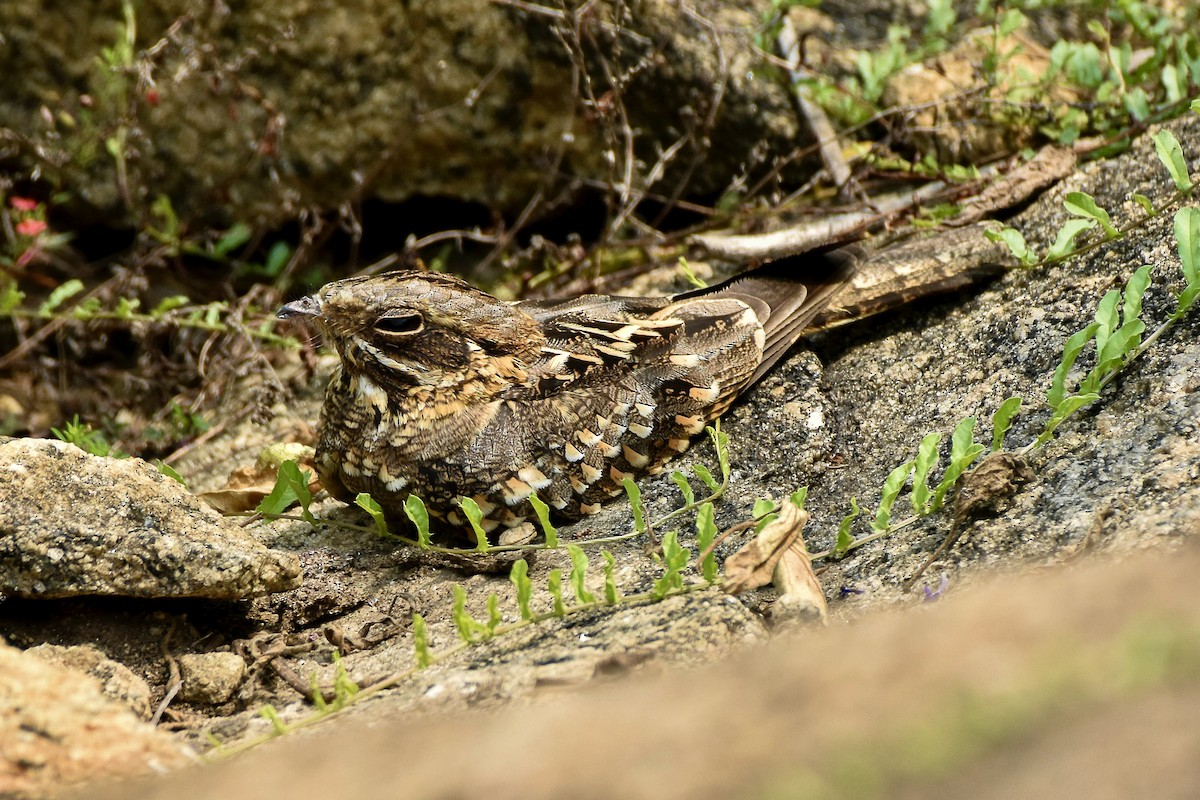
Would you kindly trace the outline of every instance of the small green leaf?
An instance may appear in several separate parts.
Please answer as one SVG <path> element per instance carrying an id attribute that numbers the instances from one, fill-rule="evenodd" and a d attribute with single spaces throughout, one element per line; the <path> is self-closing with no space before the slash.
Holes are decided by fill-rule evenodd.
<path id="1" fill-rule="evenodd" d="M 890 523 L 892 507 L 914 467 L 914 462 L 909 461 L 893 469 L 886 479 L 881 492 L 881 500 L 876 512 L 875 517 L 871 524 L 871 528 L 876 531 L 886 530 Z"/>
<path id="2" fill-rule="evenodd" d="M 292 254 L 292 249 L 286 242 L 280 241 L 274 244 L 269 250 L 263 266 L 263 272 L 267 277 L 276 278 L 280 275 L 290 259 Z"/>
<path id="3" fill-rule="evenodd" d="M 555 616 L 560 617 L 565 616 L 566 610 L 562 592 L 562 569 L 553 569 L 548 575 L 548 592 L 551 596 L 553 600 L 553 612 Z"/>
<path id="4" fill-rule="evenodd" d="M 323 691 L 321 689 L 317 674 L 314 670 L 310 675 L 309 690 L 308 697 L 319 713 L 328 713 L 329 709 L 329 705 L 325 700 Z"/>
<path id="5" fill-rule="evenodd" d="M 614 605 L 620 601 L 621 595 L 617 587 L 615 579 L 615 559 L 611 552 L 602 549 L 601 554 L 605 564 L 603 568 L 605 585 L 604 584 L 605 602 L 609 605 Z"/>
<path id="6" fill-rule="evenodd" d="M 930 433 L 923 438 L 918 448 L 918 452 L 914 465 L 911 500 L 914 514 L 921 515 L 927 512 L 930 495 L 928 487 L 928 476 L 939 459 L 937 449 L 942 435 L 935 433 Z"/>
<path id="7" fill-rule="evenodd" d="M 467 596 L 464 588 L 458 584 L 452 584 L 453 602 L 452 617 L 460 637 L 465 643 L 473 643 L 477 640 L 476 636 L 480 625 L 465 609 Z"/>
<path id="8" fill-rule="evenodd" d="M 1095 336 L 1098 325 L 1094 323 L 1070 336 L 1064 346 L 1064 353 L 1053 375 L 1051 386 L 1047 394 L 1046 402 L 1052 408 L 1057 408 L 1064 399 L 1066 379 L 1078 356 L 1087 343 Z"/>
<path id="9" fill-rule="evenodd" d="M 1181 146 L 1175 136 L 1168 130 L 1164 128 L 1155 133 L 1153 137 L 1158 157 L 1168 171 L 1178 191 L 1188 191 L 1193 187 Z"/>
<path id="10" fill-rule="evenodd" d="M 67 300 L 84 290 L 84 284 L 80 279 L 74 278 L 61 284 L 53 290 L 37 311 L 38 315 L 42 317 L 48 317 Z"/>
<path id="11" fill-rule="evenodd" d="M 767 498 L 758 498 L 755 502 L 752 509 L 752 517 L 756 518 L 760 518 L 776 510 L 777 507 L 774 501 Z"/>
<path id="12" fill-rule="evenodd" d="M 71 310 L 71 314 L 75 319 L 86 320 L 92 319 L 97 315 L 101 313 L 103 309 L 101 300 L 97 297 L 87 297 L 80 300 Z"/>
<path id="13" fill-rule="evenodd" d="M 140 300 L 135 298 L 122 297 L 118 299 L 117 307 L 114 310 L 114 314 L 118 319 L 127 320 L 133 318 L 136 314 L 140 306 Z"/>
<path id="14" fill-rule="evenodd" d="M 1093 393 L 1072 395 L 1066 398 L 1057 406 L 1054 413 L 1047 422 L 1042 434 L 1038 438 L 1034 444 L 1040 446 L 1046 444 L 1053 438 L 1053 433 L 1060 424 L 1081 408 L 1097 400 L 1099 396 Z"/>
<path id="15" fill-rule="evenodd" d="M 702 553 L 709 551 L 718 533 L 712 503 L 707 501 L 700 508 L 696 516 L 697 539 L 698 550 Z M 701 564 L 701 574 L 708 583 L 716 583 L 718 569 L 714 552 L 707 552 Z"/>
<path id="16" fill-rule="evenodd" d="M 312 473 L 301 471 L 295 461 L 285 461 L 280 468 L 280 474 L 285 475 L 299 503 L 304 519 L 311 524 L 315 524 L 316 520 L 308 509 L 312 501 L 312 497 L 309 485 L 313 478 Z"/>
<path id="17" fill-rule="evenodd" d="M 1124 301 L 1122 313 L 1122 319 L 1126 323 L 1140 318 L 1142 309 L 1142 301 L 1151 281 L 1151 274 L 1152 266 L 1144 265 L 1133 273 L 1126 285 L 1124 293 Z"/>
<path id="18" fill-rule="evenodd" d="M 673 482 L 677 485 L 684 499 L 685 505 L 690 506 L 695 503 L 695 495 L 688 481 L 681 471 L 676 470 L 672 473 L 671 478 Z"/>
<path id="19" fill-rule="evenodd" d="M 1026 19 L 1025 15 L 1019 10 L 1014 8 L 1006 9 L 998 24 L 998 38 L 1003 39 L 1007 37 L 1018 29 L 1025 23 Z"/>
<path id="20" fill-rule="evenodd" d="M 12 279 L 5 281 L 2 291 L 0 289 L 0 315 L 5 315 L 9 314 L 20 306 L 25 297 L 25 293 L 18 288 L 16 281 Z"/>
<path id="21" fill-rule="evenodd" d="M 716 419 L 712 425 L 705 428 L 713 443 L 717 453 L 719 467 L 722 478 L 722 486 L 728 481 L 731 469 L 728 451 L 728 436 L 721 429 L 720 419 Z"/>
<path id="22" fill-rule="evenodd" d="M 551 524 L 549 506 L 541 500 L 539 496 L 535 493 L 528 498 L 531 505 L 533 507 L 541 528 L 545 536 L 546 541 L 545 545 L 546 549 L 552 549 L 557 547 L 558 539 L 557 529 Z"/>
<path id="23" fill-rule="evenodd" d="M 709 471 L 704 465 L 698 464 L 693 464 L 692 469 L 697 476 L 714 495 L 720 491 L 720 485 L 713 477 Z"/>
<path id="24" fill-rule="evenodd" d="M 934 492 L 930 507 L 933 512 L 943 507 L 945 496 L 971 464 L 985 449 L 982 445 L 976 444 L 972 438 L 976 421 L 975 417 L 965 417 L 956 427 L 952 435 L 950 459 L 943 477 Z"/>
<path id="25" fill-rule="evenodd" d="M 1141 341 L 1141 337 L 1145 330 L 1145 323 L 1139 319 L 1132 319 L 1121 326 L 1108 340 L 1105 347 L 1098 355 L 1098 366 L 1114 363 L 1120 366 L 1126 356 L 1137 348 Z"/>
<path id="26" fill-rule="evenodd" d="M 467 518 L 476 538 L 476 549 L 480 552 L 487 552 L 489 548 L 487 535 L 482 526 L 483 514 L 477 503 L 471 498 L 467 497 L 459 498 L 459 504 Z"/>
<path id="27" fill-rule="evenodd" d="M 168 477 L 178 482 L 186 488 L 187 485 L 185 480 L 179 472 L 163 461 L 159 460 L 155 465 L 159 472 Z"/>
<path id="28" fill-rule="evenodd" d="M 1080 233 L 1095 227 L 1097 223 L 1091 219 L 1074 218 L 1065 221 L 1059 231 L 1054 243 L 1047 252 L 1047 260 L 1058 260 L 1064 258 L 1075 250 L 1075 239 Z"/>
<path id="29" fill-rule="evenodd" d="M 1023 400 L 1018 396 L 1011 396 L 1002 403 L 993 416 L 992 423 L 993 436 L 991 450 L 995 452 L 1002 449 L 1004 438 L 1011 426 L 1012 421 L 1019 411 Z"/>
<path id="30" fill-rule="evenodd" d="M 510 572 L 510 580 L 515 587 L 519 612 L 522 619 L 532 620 L 534 616 L 530 607 L 533 588 L 532 582 L 528 576 L 528 562 L 524 559 L 519 559 L 514 564 Z"/>
<path id="31" fill-rule="evenodd" d="M 272 490 L 260 503 L 255 510 L 268 520 L 275 520 L 293 503 L 299 502 L 307 521 L 315 522 L 315 518 L 310 519 L 311 515 L 307 508 L 311 501 L 311 494 L 307 486 L 311 479 L 311 474 L 301 471 L 294 460 L 286 460 L 279 466 L 275 484 Z"/>
<path id="32" fill-rule="evenodd" d="M 336 648 L 333 652 L 333 659 L 335 666 L 333 686 L 335 698 L 334 708 L 343 708 L 347 702 L 361 691 L 359 685 L 352 680 L 342 661 L 340 652 Z"/>
<path id="33" fill-rule="evenodd" d="M 1110 216 L 1106 210 L 1098 206 L 1094 198 L 1090 195 L 1083 192 L 1076 191 L 1067 193 L 1064 204 L 1068 212 L 1076 216 L 1094 220 L 1100 224 L 1106 233 L 1106 238 L 1115 238 L 1119 236 L 1119 231 L 1112 225 Z"/>
<path id="34" fill-rule="evenodd" d="M 229 253 L 249 241 L 253 234 L 252 230 L 248 225 L 239 222 L 230 228 L 215 244 L 212 251 L 213 255 L 218 258 L 223 258 Z"/>
<path id="35" fill-rule="evenodd" d="M 389 533 L 385 517 L 381 507 L 378 502 L 373 499 L 369 493 L 365 492 L 360 492 L 355 499 L 355 504 L 367 512 L 371 517 L 375 526 L 377 534 L 382 537 L 387 537 Z"/>
<path id="36" fill-rule="evenodd" d="M 568 545 L 567 549 L 572 562 L 572 568 L 569 578 L 578 604 L 591 604 L 596 602 L 596 596 L 586 588 L 586 574 L 589 562 L 588 558 L 582 548 L 576 545 Z"/>
<path id="37" fill-rule="evenodd" d="M 854 521 L 861 513 L 855 497 L 851 497 L 851 510 L 840 522 L 835 545 L 832 554 L 834 558 L 839 558 L 845 555 L 852 547 L 855 539 L 851 532 L 851 528 Z"/>
<path id="38" fill-rule="evenodd" d="M 707 288 L 707 283 L 696 276 L 686 258 L 680 257 L 678 261 L 678 265 L 690 285 L 698 289 Z"/>
<path id="39" fill-rule="evenodd" d="M 489 636 L 494 635 L 496 631 L 503 622 L 503 617 L 500 608 L 500 604 L 498 595 L 494 591 L 488 595 L 486 606 L 488 614 L 487 628 Z"/>
<path id="40" fill-rule="evenodd" d="M 159 194 L 151 207 L 151 213 L 162 220 L 163 236 L 164 240 L 177 239 L 180 225 L 178 217 L 168 196 L 164 194 Z"/>
<path id="41" fill-rule="evenodd" d="M 644 510 L 641 501 L 641 496 L 640 491 L 633 479 L 627 476 L 623 479 L 622 484 L 629 498 L 634 519 L 635 530 L 639 533 L 643 533 L 646 531 Z"/>
<path id="42" fill-rule="evenodd" d="M 1097 353 L 1103 351 L 1112 332 L 1116 330 L 1119 325 L 1119 318 L 1117 308 L 1120 298 L 1120 292 L 1114 289 L 1107 292 L 1098 305 L 1095 315 L 1097 325 L 1095 336 Z"/>
<path id="43" fill-rule="evenodd" d="M 1005 227 L 998 230 L 988 228 L 984 232 L 985 237 L 992 241 L 1005 244 L 1021 264 L 1025 266 L 1031 266 L 1037 262 L 1036 254 L 1030 251 L 1022 233 L 1013 227 Z"/>
<path id="44" fill-rule="evenodd" d="M 1200 209 L 1190 206 L 1179 209 L 1174 216 L 1174 232 L 1177 242 L 1177 248 L 1181 261 L 1183 274 L 1189 288 L 1200 283 Z"/>
<path id="45" fill-rule="evenodd" d="M 421 614 L 414 612 L 412 626 L 413 641 L 416 663 L 419 668 L 424 668 L 432 664 L 433 658 L 429 648 L 427 624 Z"/>
<path id="46" fill-rule="evenodd" d="M 280 716 L 272 704 L 267 704 L 259 709 L 258 714 L 265 719 L 269 721 L 272 727 L 272 732 L 276 735 L 283 735 L 287 733 L 288 729 L 287 725 Z"/>
<path id="47" fill-rule="evenodd" d="M 1137 203 L 1147 215 L 1154 215 L 1155 213 L 1154 205 L 1150 199 L 1144 195 L 1135 192 L 1132 196 L 1133 201 Z"/>
<path id="48" fill-rule="evenodd" d="M 418 540 L 418 546 L 423 549 L 428 549 L 431 545 L 428 510 L 420 497 L 411 493 L 404 501 L 404 513 L 416 528 Z"/>
<path id="49" fill-rule="evenodd" d="M 186 306 L 191 302 L 189 297 L 182 295 L 172 295 L 163 299 L 154 307 L 150 313 L 152 317 L 158 318 L 173 310 Z"/>
<path id="50" fill-rule="evenodd" d="M 1145 91 L 1140 87 L 1135 87 L 1121 99 L 1125 108 L 1133 119 L 1138 122 L 1143 122 L 1149 117 L 1150 113 L 1149 97 Z"/>
<path id="51" fill-rule="evenodd" d="M 1179 296 L 1176 310 L 1172 313 L 1171 318 L 1174 322 L 1180 320 L 1190 309 L 1200 297 L 1200 281 L 1187 287 Z"/>
<path id="52" fill-rule="evenodd" d="M 683 588 L 682 572 L 686 567 L 690 559 L 690 553 L 678 543 L 678 531 L 669 531 L 662 538 L 664 575 L 656 581 L 651 590 L 651 596 L 657 599 L 661 599 L 671 592 Z"/>
<path id="53" fill-rule="evenodd" d="M 792 493 L 789 499 L 798 509 L 803 509 L 807 498 L 808 486 L 803 486 Z"/>

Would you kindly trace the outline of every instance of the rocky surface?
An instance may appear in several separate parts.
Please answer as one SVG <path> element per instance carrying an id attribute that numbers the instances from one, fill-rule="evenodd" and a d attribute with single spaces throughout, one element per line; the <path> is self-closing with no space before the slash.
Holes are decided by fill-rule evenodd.
<path id="1" fill-rule="evenodd" d="M 301 579 L 295 555 L 270 551 L 235 524 L 198 502 L 184 487 L 141 460 L 94 457 L 62 441 L 13 438 L 0 447 L 0 594 L 57 598 L 84 595 L 120 595 L 133 597 L 239 599 L 296 587 Z"/>
<path id="2" fill-rule="evenodd" d="M 554 7 L 472 0 L 410 4 L 365 0 L 325 8 L 304 2 L 275 3 L 269 9 L 194 0 L 153 0 L 136 4 L 134 51 L 120 57 L 127 30 L 119 0 L 94 0 L 47 15 L 39 0 L 12 0 L 0 6 L 0 72 L 21 76 L 0 99 L 0 127 L 24 164 L 71 188 L 76 212 L 117 223 L 145 219 L 159 194 L 167 196 L 185 223 L 238 221 L 273 226 L 294 220 L 306 209 L 328 211 L 373 198 L 389 202 L 424 196 L 479 203 L 515 216 L 539 190 L 550 195 L 579 182 L 615 180 L 625 158 L 625 130 L 638 129 L 638 174 L 681 137 L 682 150 L 663 176 L 661 190 L 668 195 L 685 176 L 691 192 L 719 193 L 747 167 L 761 171 L 808 136 L 792 114 L 789 98 L 753 48 L 765 0 L 743 8 L 716 2 L 694 3 L 683 16 L 674 2 L 640 2 L 634 15 L 612 1 L 595 4 L 573 25 Z M 120 142 L 116 157 L 104 150 L 109 140 Z M 621 82 L 615 93 L 606 74 Z"/>

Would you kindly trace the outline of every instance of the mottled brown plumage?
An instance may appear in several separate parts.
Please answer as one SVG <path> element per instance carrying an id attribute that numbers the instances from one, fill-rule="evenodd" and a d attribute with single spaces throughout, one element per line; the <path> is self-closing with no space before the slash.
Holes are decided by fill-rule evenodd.
<path id="1" fill-rule="evenodd" d="M 402 504 L 410 492 L 422 497 L 433 516 L 454 526 L 464 526 L 458 499 L 471 496 L 484 512 L 486 530 L 520 524 L 532 512 L 526 499 L 534 492 L 565 518 L 596 512 L 603 500 L 620 493 L 623 478 L 656 473 L 779 359 L 854 272 L 857 247 L 779 260 L 717 286 L 662 299 L 587 295 L 564 301 L 503 302 L 449 275 L 408 271 L 338 281 L 280 310 L 280 317 L 310 316 L 342 358 L 326 392 L 315 459 L 324 486 L 337 498 L 350 502 L 360 492 L 369 492 L 391 518 L 403 518 Z"/>

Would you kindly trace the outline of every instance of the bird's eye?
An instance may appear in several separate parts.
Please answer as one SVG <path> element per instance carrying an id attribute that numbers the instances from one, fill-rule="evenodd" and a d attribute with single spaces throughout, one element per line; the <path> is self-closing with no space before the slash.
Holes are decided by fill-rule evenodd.
<path id="1" fill-rule="evenodd" d="M 420 314 L 412 312 L 384 315 L 375 322 L 375 328 L 378 332 L 389 335 L 410 335 L 420 332 L 423 328 L 423 319 Z"/>

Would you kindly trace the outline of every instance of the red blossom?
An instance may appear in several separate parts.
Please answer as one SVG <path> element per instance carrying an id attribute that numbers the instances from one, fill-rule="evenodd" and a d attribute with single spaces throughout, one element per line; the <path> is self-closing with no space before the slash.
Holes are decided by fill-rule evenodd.
<path id="1" fill-rule="evenodd" d="M 34 237 L 41 233 L 47 229 L 47 222 L 37 219 L 26 219 L 19 222 L 15 227 L 16 233 L 29 237 Z"/>
<path id="2" fill-rule="evenodd" d="M 14 196 L 9 200 L 11 206 L 15 209 L 21 211 L 32 211 L 36 209 L 38 205 L 37 201 L 29 198 Z"/>
<path id="3" fill-rule="evenodd" d="M 151 88 L 146 91 L 144 96 L 147 103 L 152 106 L 158 106 L 160 101 L 160 94 L 156 88 Z"/>

